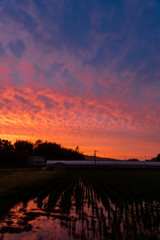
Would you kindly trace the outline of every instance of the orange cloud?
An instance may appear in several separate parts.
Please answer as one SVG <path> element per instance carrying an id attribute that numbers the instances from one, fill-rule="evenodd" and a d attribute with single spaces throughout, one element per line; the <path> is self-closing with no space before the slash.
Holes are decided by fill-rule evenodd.
<path id="1" fill-rule="evenodd" d="M 9 87 L 4 90 L 2 95 L 0 112 L 1 130 L 1 138 L 6 138 L 10 140 L 23 139 L 28 139 L 34 141 L 40 138 L 41 139 L 50 141 L 54 141 L 66 146 L 75 148 L 78 145 L 85 154 L 93 154 L 94 149 L 99 150 L 98 155 L 108 157 L 125 158 L 123 156 L 144 158 L 144 155 L 151 157 L 155 156 L 158 152 L 158 148 L 157 139 L 154 139 L 156 129 L 151 122 L 157 123 L 152 114 L 145 114 L 146 119 L 141 118 L 135 119 L 136 114 L 133 110 L 132 114 L 128 115 L 129 107 L 127 103 L 123 103 L 123 108 L 120 107 L 121 102 L 114 102 L 112 99 L 100 101 L 91 97 L 86 95 L 83 99 L 78 96 L 70 96 L 66 94 L 58 93 L 54 93 L 52 89 L 38 89 L 33 89 L 26 86 L 24 87 Z M 146 111 L 147 106 L 143 108 Z M 154 131 L 151 133 L 151 129 Z"/>

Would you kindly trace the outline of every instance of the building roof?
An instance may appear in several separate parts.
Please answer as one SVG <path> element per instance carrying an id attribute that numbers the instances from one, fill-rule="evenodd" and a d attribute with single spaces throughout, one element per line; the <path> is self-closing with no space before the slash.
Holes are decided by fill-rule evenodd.
<path id="1" fill-rule="evenodd" d="M 143 166 L 160 167 L 160 162 L 154 162 L 138 161 L 127 161 L 121 160 L 123 161 L 96 161 L 96 165 L 114 166 Z M 50 165 L 58 163 L 62 163 L 68 165 L 95 165 L 95 161 L 79 160 L 47 160 L 46 165 Z"/>

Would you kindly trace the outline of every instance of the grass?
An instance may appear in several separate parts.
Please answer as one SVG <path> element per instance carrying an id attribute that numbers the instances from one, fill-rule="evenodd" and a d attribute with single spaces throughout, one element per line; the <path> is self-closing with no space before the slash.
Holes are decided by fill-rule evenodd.
<path id="1" fill-rule="evenodd" d="M 52 171 L 44 171 L 37 169 L 31 168 L 27 169 L 23 169 L 23 168 L 21 169 L 1 169 L 0 172 L 0 194 L 7 191 L 12 189 L 18 185 L 29 182 L 37 180 L 41 180 L 52 176 L 56 173 Z"/>

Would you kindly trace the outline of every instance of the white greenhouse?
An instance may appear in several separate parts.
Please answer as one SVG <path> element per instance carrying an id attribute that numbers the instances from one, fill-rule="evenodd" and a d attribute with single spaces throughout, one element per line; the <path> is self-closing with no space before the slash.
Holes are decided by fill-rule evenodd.
<path id="1" fill-rule="evenodd" d="M 59 170 L 84 169 L 102 169 L 104 170 L 117 168 L 128 169 L 142 169 L 151 168 L 160 169 L 160 162 L 142 161 L 121 161 L 123 160 L 115 161 L 96 161 L 78 160 L 47 160 L 46 164 L 46 168 L 48 169 Z"/>

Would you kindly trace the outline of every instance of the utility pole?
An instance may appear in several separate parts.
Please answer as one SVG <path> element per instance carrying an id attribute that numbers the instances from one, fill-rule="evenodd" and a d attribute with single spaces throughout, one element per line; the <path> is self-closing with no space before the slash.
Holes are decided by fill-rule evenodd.
<path id="1" fill-rule="evenodd" d="M 96 167 L 96 154 L 97 150 L 94 151 L 95 161 L 95 169 Z"/>

